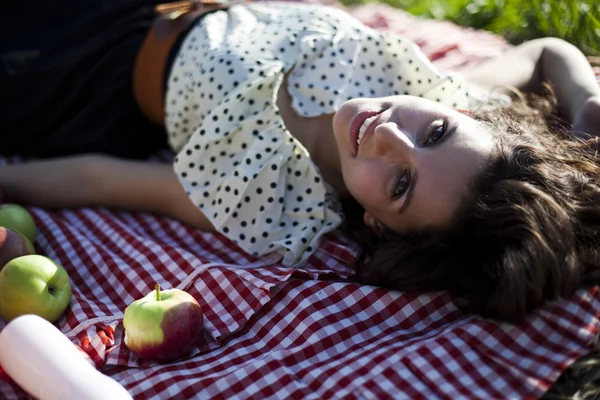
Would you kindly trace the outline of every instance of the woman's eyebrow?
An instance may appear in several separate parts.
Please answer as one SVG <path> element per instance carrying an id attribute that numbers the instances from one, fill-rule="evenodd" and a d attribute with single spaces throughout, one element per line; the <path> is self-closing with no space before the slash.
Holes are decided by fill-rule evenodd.
<path id="1" fill-rule="evenodd" d="M 418 179 L 418 173 L 416 170 L 412 175 L 409 187 L 406 195 L 406 199 L 402 205 L 398 210 L 398 214 L 401 215 L 409 206 L 413 197 L 414 191 L 414 189 L 417 183 Z"/>

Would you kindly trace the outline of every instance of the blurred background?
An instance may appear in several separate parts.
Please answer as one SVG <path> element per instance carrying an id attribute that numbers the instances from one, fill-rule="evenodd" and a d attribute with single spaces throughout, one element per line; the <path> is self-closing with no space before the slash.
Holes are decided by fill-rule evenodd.
<path id="1" fill-rule="evenodd" d="M 600 56 L 600 0 L 340 0 L 345 5 L 365 4 L 375 2 L 383 2 L 422 17 L 453 21 L 461 25 L 491 31 L 503 36 L 515 44 L 534 38 L 549 36 L 562 38 L 577 46 L 587 55 L 596 57 Z"/>

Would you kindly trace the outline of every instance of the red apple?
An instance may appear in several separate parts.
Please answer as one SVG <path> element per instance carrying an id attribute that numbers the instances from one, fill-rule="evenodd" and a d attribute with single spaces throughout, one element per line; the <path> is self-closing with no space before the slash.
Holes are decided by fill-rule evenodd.
<path id="1" fill-rule="evenodd" d="M 21 234 L 11 229 L 4 227 L 0 227 L 0 269 L 10 261 L 18 257 L 35 253 L 35 249 L 29 240 Z"/>
<path id="2" fill-rule="evenodd" d="M 4 370 L 0 364 L 0 380 L 5 380 L 3 381 L 11 382 L 11 378 Z"/>
<path id="3" fill-rule="evenodd" d="M 203 330 L 203 314 L 197 301 L 188 293 L 178 289 L 174 289 L 161 291 L 158 283 L 154 290 L 144 297 L 131 303 L 125 310 L 123 321 L 125 332 L 124 344 L 139 358 L 160 362 L 170 362 L 187 355 L 201 338 Z"/>

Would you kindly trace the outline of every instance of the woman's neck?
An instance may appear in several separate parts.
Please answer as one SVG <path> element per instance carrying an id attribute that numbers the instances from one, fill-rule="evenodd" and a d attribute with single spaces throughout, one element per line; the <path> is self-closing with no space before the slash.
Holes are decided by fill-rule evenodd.
<path id="1" fill-rule="evenodd" d="M 340 198 L 350 196 L 343 179 L 337 143 L 333 134 L 332 125 L 333 114 L 329 114 L 313 118 L 308 118 L 306 133 L 304 138 L 299 138 L 310 154 L 312 160 L 317 166 L 324 180 L 333 188 Z"/>
<path id="2" fill-rule="evenodd" d="M 300 141 L 310 154 L 312 160 L 318 168 L 323 178 L 335 191 L 340 199 L 349 196 L 349 195 L 342 176 L 338 150 L 332 127 L 333 114 L 321 115 L 323 116 L 307 118 L 298 115 L 291 105 L 291 98 L 287 90 L 287 75 L 282 82 L 278 93 L 277 104 L 281 116 L 286 127 L 294 137 Z"/>

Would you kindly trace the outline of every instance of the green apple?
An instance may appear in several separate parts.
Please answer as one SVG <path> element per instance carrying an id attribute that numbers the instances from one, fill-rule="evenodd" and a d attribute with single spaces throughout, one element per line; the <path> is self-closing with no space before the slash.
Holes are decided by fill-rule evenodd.
<path id="1" fill-rule="evenodd" d="M 187 355 L 202 337 L 203 327 L 203 314 L 197 301 L 188 293 L 178 289 L 174 289 L 161 291 L 157 283 L 155 289 L 144 297 L 131 303 L 125 310 L 123 321 L 125 333 L 124 343 L 137 357 L 158 362 L 170 362 Z"/>
<path id="2" fill-rule="evenodd" d="M 8 262 L 0 272 L 0 316 L 8 321 L 24 314 L 35 314 L 53 323 L 62 315 L 69 303 L 71 296 L 71 284 L 66 270 L 52 259 L 39 255 L 32 254 L 19 257 Z"/>
<path id="3" fill-rule="evenodd" d="M 18 232 L 25 236 L 31 243 L 35 243 L 36 235 L 36 225 L 30 213 L 24 208 L 19 205 L 7 203 L 0 205 L 0 226 L 3 226 Z"/>
<path id="4" fill-rule="evenodd" d="M 11 229 L 0 226 L 0 269 L 11 260 L 21 256 L 35 253 L 35 249 L 29 240 L 23 235 Z"/>

